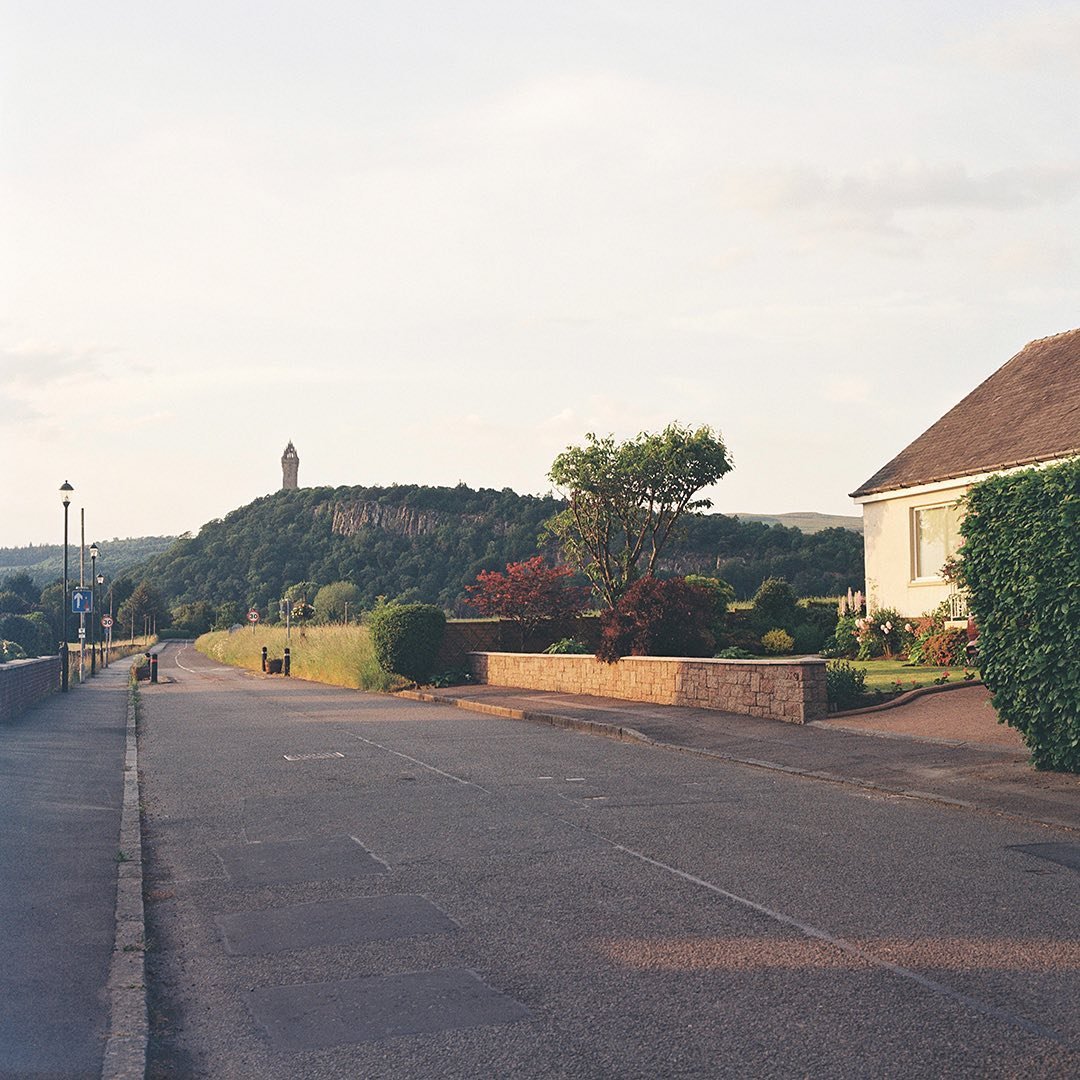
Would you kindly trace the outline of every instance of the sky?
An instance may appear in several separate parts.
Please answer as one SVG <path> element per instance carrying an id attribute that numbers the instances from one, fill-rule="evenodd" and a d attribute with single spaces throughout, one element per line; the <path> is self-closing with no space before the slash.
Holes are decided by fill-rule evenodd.
<path id="1" fill-rule="evenodd" d="M 0 547 L 62 539 L 61 483 L 71 481 L 91 539 L 184 533 L 281 486 L 280 454 L 290 438 L 300 454 L 300 485 L 457 484 L 545 494 L 553 457 L 590 431 L 625 438 L 675 422 L 721 432 L 736 468 L 709 492 L 717 511 L 859 513 L 847 495 L 1030 340 L 1078 327 L 1080 198 L 1080 3 L 766 0 L 757 5 L 709 0 L 512 0 L 98 1 L 0 0 Z"/>

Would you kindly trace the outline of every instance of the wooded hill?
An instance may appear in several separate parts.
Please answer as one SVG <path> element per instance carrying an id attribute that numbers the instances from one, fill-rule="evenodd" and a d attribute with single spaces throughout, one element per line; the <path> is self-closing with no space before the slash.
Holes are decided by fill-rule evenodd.
<path id="1" fill-rule="evenodd" d="M 0 580 L 12 573 L 27 572 L 40 588 L 63 576 L 63 546 L 59 544 L 44 544 L 20 547 L 0 548 Z M 177 539 L 173 535 L 99 541 L 98 569 L 112 579 L 127 573 L 153 556 L 168 550 Z M 79 565 L 78 536 L 71 536 L 69 547 L 69 572 L 77 582 Z M 90 574 L 90 560 L 87 554 L 85 572 Z"/>
<path id="2" fill-rule="evenodd" d="M 149 579 L 170 605 L 206 600 L 216 605 L 231 600 L 274 611 L 286 587 L 305 580 L 321 585 L 344 579 L 358 585 L 364 606 L 372 606 L 377 597 L 432 602 L 460 615 L 472 613 L 464 604 L 464 590 L 482 569 L 497 569 L 542 552 L 556 562 L 558 554 L 539 541 L 543 523 L 562 505 L 551 497 L 520 496 L 511 490 L 472 489 L 462 484 L 454 488 L 417 486 L 314 488 L 276 491 L 205 525 L 194 538 L 184 538 L 131 574 Z M 715 513 L 686 519 L 681 536 L 668 544 L 662 572 L 718 574 L 733 585 L 740 599 L 751 596 L 766 576 L 784 576 L 800 595 L 835 595 L 863 581 L 862 539 L 846 529 L 830 529 L 808 536 L 793 528 L 746 523 Z"/>

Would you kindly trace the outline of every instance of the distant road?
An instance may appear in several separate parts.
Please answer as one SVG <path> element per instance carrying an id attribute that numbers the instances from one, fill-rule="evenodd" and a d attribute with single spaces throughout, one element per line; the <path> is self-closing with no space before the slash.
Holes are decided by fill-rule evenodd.
<path id="1" fill-rule="evenodd" d="M 386 697 L 224 669 L 188 647 L 167 646 L 161 658 L 162 685 L 144 688 L 140 747 L 148 856 L 149 972 L 154 1033 L 150 1076 L 255 1078 L 332 1077 L 956 1077 L 1080 1075 L 1080 944 L 1075 835 L 656 749 Z"/>

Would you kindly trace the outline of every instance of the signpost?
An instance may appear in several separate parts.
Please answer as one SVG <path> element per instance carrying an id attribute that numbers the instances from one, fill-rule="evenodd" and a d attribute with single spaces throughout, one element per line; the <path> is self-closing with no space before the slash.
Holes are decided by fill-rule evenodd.
<path id="1" fill-rule="evenodd" d="M 247 614 L 247 618 L 251 624 L 253 633 L 254 635 L 256 623 L 260 620 L 259 612 L 255 609 L 250 609 Z"/>
<path id="2" fill-rule="evenodd" d="M 107 666 L 111 651 L 111 646 L 112 628 L 114 624 L 114 618 L 110 615 L 103 615 L 101 619 L 101 625 L 106 633 L 106 646 L 105 661 Z"/>
<path id="3" fill-rule="evenodd" d="M 88 588 L 77 588 L 72 590 L 71 599 L 71 609 L 73 613 L 84 615 L 93 611 L 93 599 L 92 590 Z"/>

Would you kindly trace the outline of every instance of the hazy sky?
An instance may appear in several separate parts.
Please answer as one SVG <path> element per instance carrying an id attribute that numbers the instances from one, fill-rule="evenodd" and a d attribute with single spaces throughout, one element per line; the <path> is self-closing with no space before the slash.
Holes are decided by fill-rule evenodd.
<path id="1" fill-rule="evenodd" d="M 0 0 L 0 545 L 61 539 L 60 483 L 71 480 L 91 538 L 184 532 L 280 486 L 280 451 L 295 440 L 303 485 L 423 483 L 547 491 L 551 459 L 590 430 L 625 437 L 678 420 L 720 429 L 737 465 L 713 492 L 717 510 L 858 512 L 846 495 L 1029 340 L 1078 326 L 1080 4 L 941 0 L 721 2 L 588 0 L 201 2 Z"/>

